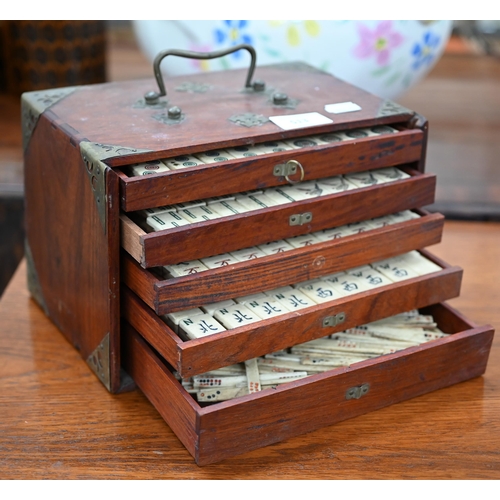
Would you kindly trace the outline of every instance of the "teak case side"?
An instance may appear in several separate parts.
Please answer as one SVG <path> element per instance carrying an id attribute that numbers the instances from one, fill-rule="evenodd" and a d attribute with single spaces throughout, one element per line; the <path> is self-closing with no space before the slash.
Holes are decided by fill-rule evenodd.
<path id="1" fill-rule="evenodd" d="M 31 293 L 49 317 L 76 348 L 109 391 L 118 392 L 130 383 L 129 377 L 120 373 L 119 337 L 120 333 L 119 316 L 119 179 L 108 167 L 102 170 L 100 210 L 95 195 L 97 187 L 88 173 L 80 152 L 80 144 L 83 139 L 74 129 L 59 120 L 49 109 L 39 116 L 25 149 L 25 220 L 29 286 Z M 102 223 L 102 211 L 105 215 Z"/>

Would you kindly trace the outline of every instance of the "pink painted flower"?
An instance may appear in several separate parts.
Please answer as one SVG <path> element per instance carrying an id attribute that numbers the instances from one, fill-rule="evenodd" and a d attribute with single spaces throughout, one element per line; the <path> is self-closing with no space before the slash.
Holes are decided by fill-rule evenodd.
<path id="1" fill-rule="evenodd" d="M 360 36 L 360 41 L 354 50 L 354 55 L 359 58 L 368 58 L 372 56 L 376 57 L 377 64 L 381 66 L 388 65 L 391 50 L 399 46 L 403 41 L 403 36 L 399 33 L 392 30 L 392 21 L 380 21 L 373 30 L 362 24 L 358 24 L 358 32 Z"/>

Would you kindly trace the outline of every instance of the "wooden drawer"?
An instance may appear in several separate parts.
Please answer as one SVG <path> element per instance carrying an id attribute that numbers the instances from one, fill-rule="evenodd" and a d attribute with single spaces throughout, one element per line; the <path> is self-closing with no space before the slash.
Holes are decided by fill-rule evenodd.
<path id="1" fill-rule="evenodd" d="M 452 267 L 422 250 L 423 255 L 442 267 L 442 271 L 432 273 L 383 286 L 272 318 L 236 328 L 195 340 L 184 341 L 149 307 L 131 291 L 126 287 L 122 287 L 122 316 L 184 377 L 190 376 L 223 366 L 229 365 L 282 349 L 303 342 L 362 324 L 384 318 L 401 312 L 423 307 L 459 296 L 462 273 L 460 267 Z M 323 326 L 324 318 L 344 313 L 345 320 L 336 326 Z"/>
<path id="2" fill-rule="evenodd" d="M 275 167 L 293 160 L 302 164 L 304 181 L 367 170 L 418 162 L 421 158 L 424 147 L 424 132 L 419 129 L 408 129 L 400 126 L 398 132 L 391 134 L 366 137 L 350 141 L 329 143 L 241 159 L 233 159 L 219 163 L 196 166 L 148 176 L 128 176 L 126 167 L 118 171 L 120 183 L 121 208 L 126 212 L 175 203 L 288 184 L 284 176 L 276 176 Z M 190 154 L 199 153 L 200 147 L 192 146 Z M 300 174 L 289 176 L 294 180 L 299 180 Z M 321 133 L 325 135 L 332 131 L 326 129 Z M 157 158 L 164 159 L 167 152 Z"/>
<path id="3" fill-rule="evenodd" d="M 282 253 L 238 263 L 182 277 L 166 279 L 159 278 L 156 274 L 144 269 L 131 257 L 126 253 L 122 252 L 122 281 L 159 315 L 228 299 L 237 296 L 248 295 L 266 290 L 304 281 L 383 259 L 438 243 L 441 239 L 444 217 L 439 214 L 431 214 L 423 210 L 417 210 L 421 218 L 403 222 L 351 236 L 335 239 L 325 243 L 319 243 Z"/>
<path id="4" fill-rule="evenodd" d="M 145 268 L 177 263 L 191 260 L 210 255 L 215 255 L 276 240 L 365 220 L 409 209 L 421 207 L 433 203 L 436 179 L 434 174 L 424 174 L 413 169 L 405 168 L 410 177 L 384 184 L 361 188 L 273 207 L 188 225 L 172 229 L 147 233 L 135 222 L 125 214 L 121 214 L 121 245 L 127 252 Z M 301 225 L 290 225 L 290 217 L 308 212 L 313 219 L 308 223 Z"/>
<path id="5" fill-rule="evenodd" d="M 232 400 L 203 407 L 192 398 L 174 376 L 168 364 L 126 323 L 123 328 L 123 359 L 125 368 L 200 466 L 208 464 L 326 426 L 484 374 L 494 332 L 490 326 L 476 326 L 446 304 L 437 304 L 422 312 L 433 315 L 442 330 L 454 335 L 340 368 Z M 346 397 L 347 391 L 369 383 L 369 391 L 359 399 Z"/>

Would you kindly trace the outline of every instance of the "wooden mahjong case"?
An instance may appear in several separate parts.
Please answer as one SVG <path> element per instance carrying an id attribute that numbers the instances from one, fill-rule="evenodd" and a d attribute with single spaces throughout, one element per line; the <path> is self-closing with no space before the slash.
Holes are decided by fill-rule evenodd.
<path id="1" fill-rule="evenodd" d="M 379 98 L 301 62 L 257 67 L 255 50 L 247 45 L 207 54 L 170 50 L 159 54 L 154 63 L 154 79 L 83 86 L 24 93 L 22 103 L 26 214 L 26 248 L 29 288 L 34 299 L 80 353 L 100 381 L 113 393 L 140 388 L 201 466 L 484 374 L 493 335 L 491 326 L 478 327 L 443 302 L 459 295 L 462 270 L 439 260 L 424 249 L 441 240 L 444 217 L 421 208 L 434 202 L 435 176 L 424 169 L 428 128 L 425 118 L 389 100 Z M 294 358 L 299 346 L 323 345 L 325 337 L 352 347 L 357 327 L 405 313 L 430 318 L 443 335 L 425 334 L 431 339 L 358 357 L 342 354 L 344 361 L 314 372 L 268 368 L 263 360 Z M 249 68 L 164 79 L 159 65 L 166 56 L 202 58 L 222 57 L 235 49 L 249 52 Z M 219 374 L 235 369 L 234 397 L 222 397 L 224 382 Z M 297 363 L 318 362 L 310 353 Z"/>

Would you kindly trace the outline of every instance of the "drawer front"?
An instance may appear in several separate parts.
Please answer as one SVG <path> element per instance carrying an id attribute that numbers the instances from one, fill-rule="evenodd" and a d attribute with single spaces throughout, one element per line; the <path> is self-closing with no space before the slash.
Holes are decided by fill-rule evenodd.
<path id="1" fill-rule="evenodd" d="M 209 255 L 216 255 L 235 250 L 355 222 L 362 221 L 408 209 L 429 205 L 434 201 L 436 179 L 434 174 L 421 174 L 413 170 L 408 170 L 411 177 L 384 184 L 351 190 L 338 194 L 329 195 L 258 210 L 156 232 L 147 233 L 124 214 L 121 218 L 122 245 L 129 254 L 145 268 L 165 265 L 188 261 Z M 291 226 L 291 217 L 296 217 L 306 213 L 311 215 L 307 223 Z"/>
<path id="2" fill-rule="evenodd" d="M 190 376 L 280 350 L 290 346 L 390 316 L 401 312 L 423 307 L 459 296 L 462 273 L 460 268 L 450 266 L 426 252 L 421 253 L 442 267 L 442 271 L 432 273 L 379 287 L 285 314 L 194 340 L 183 341 L 173 330 L 128 288 L 122 287 L 122 316 L 183 376 Z M 343 314 L 344 322 L 336 325 L 324 324 L 325 319 Z"/>
<path id="3" fill-rule="evenodd" d="M 288 184 L 284 175 L 275 175 L 275 168 L 292 160 L 300 163 L 303 170 L 303 181 L 373 169 L 412 163 L 421 159 L 424 142 L 424 134 L 420 129 L 399 131 L 393 134 L 368 137 L 350 141 L 319 145 L 277 153 L 265 154 L 250 158 L 238 159 L 175 170 L 161 174 L 142 176 L 127 176 L 126 169 L 120 170 L 121 208 L 126 212 L 238 192 Z M 296 181 L 300 178 L 301 172 L 297 172 L 289 178 Z"/>
<path id="4" fill-rule="evenodd" d="M 333 370 L 229 401 L 202 407 L 186 392 L 172 374 L 168 366 L 128 324 L 124 328 L 124 367 L 200 465 L 208 464 L 326 426 L 484 374 L 494 332 L 490 326 L 476 327 L 457 312 L 445 304 L 438 304 L 426 310 L 437 319 L 439 328 L 453 334 L 444 338 Z M 369 391 L 359 399 L 346 397 L 348 390 L 369 384 Z"/>
<path id="5" fill-rule="evenodd" d="M 440 242 L 445 218 L 441 215 L 420 211 L 420 218 L 353 235 L 284 252 L 181 277 L 163 280 L 142 267 L 124 251 L 122 258 L 122 281 L 159 315 L 225 300 L 237 296 L 248 295 L 283 286 L 308 280 L 391 257 Z"/>

